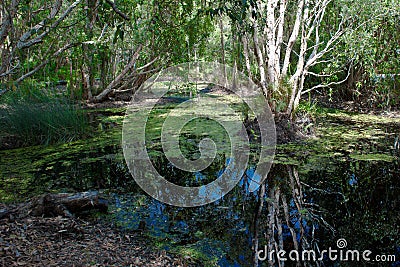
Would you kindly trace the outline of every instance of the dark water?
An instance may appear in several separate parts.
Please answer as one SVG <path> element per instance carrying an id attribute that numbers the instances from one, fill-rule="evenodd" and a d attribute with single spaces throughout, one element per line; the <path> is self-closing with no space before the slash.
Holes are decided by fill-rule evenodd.
<path id="1" fill-rule="evenodd" d="M 308 243 L 304 248 L 336 248 L 336 241 L 340 238 L 347 239 L 347 249 L 370 250 L 375 254 L 395 255 L 399 260 L 400 190 L 399 162 L 367 161 L 330 157 L 320 157 L 308 160 L 304 158 L 298 166 L 283 164 L 274 164 L 267 179 L 266 193 L 263 197 L 264 206 L 257 221 L 259 249 L 264 248 L 272 237 L 267 238 L 269 218 L 268 204 L 274 196 L 270 195 L 272 187 L 279 187 L 282 194 L 286 196 L 289 212 L 289 225 L 285 219 L 282 204 L 278 203 L 282 234 L 283 248 L 288 251 L 294 248 L 294 243 L 289 226 L 295 231 L 297 243 Z M 251 193 L 248 190 L 248 178 L 255 169 L 250 165 L 240 183 L 228 194 L 217 202 L 197 208 L 178 208 L 161 203 L 149 197 L 136 185 L 125 164 L 120 146 L 113 145 L 102 148 L 70 154 L 68 159 L 56 161 L 41 166 L 34 175 L 36 183 L 46 185 L 46 190 L 62 189 L 69 191 L 93 190 L 111 188 L 110 194 L 111 206 L 109 218 L 128 231 L 141 231 L 155 238 L 159 246 L 168 250 L 173 250 L 177 248 L 188 248 L 202 253 L 205 257 L 213 259 L 218 266 L 252 266 L 253 256 L 253 241 L 255 233 L 255 218 L 259 203 L 259 191 Z M 178 170 L 168 163 L 164 157 L 160 156 L 152 159 L 158 171 L 169 180 L 188 185 L 198 185 L 215 179 L 229 161 L 223 158 L 201 173 L 187 173 Z M 361 262 L 343 262 L 338 265 L 326 258 L 318 264 L 325 266 L 363 266 Z M 293 198 L 293 189 L 302 191 L 302 209 L 299 210 Z M 293 186 L 290 181 L 290 176 L 298 175 L 302 185 Z M 279 243 L 278 229 L 276 228 L 272 239 Z M 386 263 L 381 266 L 400 266 L 398 262 Z M 296 266 L 293 262 L 288 261 L 285 266 Z M 317 262 L 309 262 L 309 266 L 317 266 Z M 260 261 L 260 266 L 267 266 L 267 262 Z"/>

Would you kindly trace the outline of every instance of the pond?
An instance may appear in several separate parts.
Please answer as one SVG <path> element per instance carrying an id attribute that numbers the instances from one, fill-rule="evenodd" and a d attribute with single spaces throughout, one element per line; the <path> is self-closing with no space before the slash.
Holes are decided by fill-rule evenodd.
<path id="1" fill-rule="evenodd" d="M 322 251 L 329 248 L 338 249 L 338 240 L 347 241 L 344 249 L 364 251 L 369 250 L 375 255 L 396 255 L 397 262 L 384 262 L 381 266 L 400 266 L 400 175 L 399 152 L 393 145 L 399 130 L 400 120 L 332 111 L 327 111 L 317 117 L 316 137 L 297 143 L 278 145 L 274 162 L 264 186 L 253 192 L 249 192 L 249 179 L 254 171 L 255 161 L 251 159 L 238 185 L 220 200 L 204 206 L 189 208 L 174 207 L 160 202 L 150 197 L 137 186 L 126 165 L 121 146 L 121 129 L 124 113 L 120 110 L 108 110 L 97 113 L 95 121 L 99 129 L 95 137 L 70 143 L 45 147 L 41 146 L 0 151 L 0 197 L 2 202 L 20 200 L 44 192 L 64 192 L 92 190 L 100 190 L 110 198 L 109 214 L 102 219 L 111 220 L 127 231 L 139 231 L 151 237 L 157 247 L 196 258 L 206 266 L 254 266 L 255 252 L 265 248 L 289 251 L 296 249 Z M 152 142 L 149 149 L 152 162 L 158 172 L 172 182 L 186 186 L 198 186 L 216 179 L 232 160 L 223 153 L 218 153 L 215 162 L 203 171 L 193 173 L 182 171 L 173 166 L 161 152 L 160 143 Z M 182 134 L 181 146 L 188 157 L 198 158 L 196 147 L 203 132 L 190 132 L 197 127 L 187 125 Z M 308 266 L 359 266 L 367 263 L 333 260 L 323 253 L 320 261 L 303 261 Z M 279 265 L 277 259 L 272 263 L 261 257 L 258 261 L 258 266 Z M 296 262 L 286 261 L 285 266 L 296 266 Z M 257 155 L 257 148 L 251 148 L 252 155 Z M 226 136 L 222 135 L 213 138 L 225 140 Z M 213 125 L 207 123 L 207 129 L 213 129 Z M 151 133 L 148 140 L 156 140 Z M 150 128 L 156 129 L 157 120 Z M 197 125 L 203 121 L 191 121 Z M 164 112 L 156 112 L 159 117 Z"/>

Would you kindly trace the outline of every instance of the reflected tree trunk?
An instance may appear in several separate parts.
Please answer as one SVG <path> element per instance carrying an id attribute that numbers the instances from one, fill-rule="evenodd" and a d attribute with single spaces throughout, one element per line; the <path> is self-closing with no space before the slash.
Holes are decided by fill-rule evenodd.
<path id="1" fill-rule="evenodd" d="M 260 260 L 257 253 L 260 250 L 266 245 L 267 249 L 265 253 L 268 266 L 285 266 L 285 262 L 277 258 L 277 252 L 283 250 L 287 253 L 285 256 L 288 260 L 288 255 L 290 251 L 295 250 L 301 256 L 302 251 L 316 248 L 317 246 L 312 243 L 314 239 L 314 230 L 309 234 L 304 225 L 314 225 L 314 217 L 311 211 L 307 209 L 308 206 L 304 199 L 304 194 L 301 181 L 296 167 L 288 165 L 275 165 L 270 173 L 271 176 L 266 181 L 260 188 L 259 197 L 254 216 L 253 243 L 253 266 L 259 266 Z M 296 266 L 310 266 L 306 263 L 301 263 L 301 258 L 296 262 Z M 313 266 L 320 266 L 320 263 L 313 261 Z M 264 201 L 266 205 L 265 213 L 263 213 Z M 265 244 L 260 244 L 260 240 L 264 240 Z M 264 234 L 265 240 L 259 238 Z M 265 229 L 264 233 L 261 232 Z"/>
<path id="2" fill-rule="evenodd" d="M 253 266 L 256 267 L 258 266 L 259 262 L 257 253 L 259 249 L 259 237 L 258 239 L 259 233 L 259 222 L 262 212 L 265 195 L 266 190 L 265 189 L 266 186 L 264 181 L 260 187 L 260 189 L 258 198 L 257 208 L 255 214 L 253 223 L 254 227 L 253 232 Z"/>

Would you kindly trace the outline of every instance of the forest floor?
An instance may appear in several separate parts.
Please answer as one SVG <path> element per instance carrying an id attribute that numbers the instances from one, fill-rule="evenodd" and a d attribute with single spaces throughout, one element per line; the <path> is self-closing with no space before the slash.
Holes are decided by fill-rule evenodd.
<path id="1" fill-rule="evenodd" d="M 0 220 L 0 265 L 5 267 L 16 266 L 139 266 L 200 266 L 190 259 L 167 253 L 163 250 L 155 248 L 141 232 L 124 232 L 112 224 L 94 219 L 76 219 L 60 217 L 49 218 L 28 216 L 21 218 L 11 216 Z"/>

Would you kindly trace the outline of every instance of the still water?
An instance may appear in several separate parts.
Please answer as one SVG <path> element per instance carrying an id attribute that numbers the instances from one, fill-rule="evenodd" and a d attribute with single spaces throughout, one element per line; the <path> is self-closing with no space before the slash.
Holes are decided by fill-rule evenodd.
<path id="1" fill-rule="evenodd" d="M 331 260 L 325 253 L 319 261 L 302 261 L 305 266 L 400 266 L 400 176 L 398 154 L 390 148 L 391 139 L 384 141 L 364 137 L 364 143 L 353 142 L 332 146 L 330 141 L 313 140 L 299 145 L 290 144 L 278 146 L 275 160 L 264 186 L 253 192 L 248 192 L 249 179 L 254 171 L 254 162 L 250 161 L 239 184 L 220 200 L 204 206 L 192 208 L 180 208 L 161 203 L 148 196 L 137 186 L 124 161 L 118 131 L 114 136 L 109 132 L 104 133 L 107 138 L 97 138 L 87 141 L 45 149 L 38 147 L 1 152 L 1 195 L 4 201 L 41 192 L 101 190 L 108 195 L 111 203 L 107 220 L 114 220 L 116 225 L 128 231 L 138 231 L 153 238 L 157 246 L 175 253 L 194 255 L 206 266 L 263 266 L 284 264 L 273 257 L 274 262 L 259 260 L 255 264 L 255 252 L 265 248 L 279 250 L 313 250 L 317 253 L 329 248 L 337 249 L 339 239 L 347 241 L 344 249 L 364 251 L 369 249 L 374 255 L 396 255 L 396 262 L 373 263 Z M 208 183 L 217 178 L 230 162 L 230 158 L 222 154 L 217 156 L 215 162 L 201 172 L 192 173 L 181 171 L 168 162 L 155 145 L 151 154 L 152 163 L 160 174 L 170 181 L 185 186 L 197 186 Z M 185 139 L 186 151 L 191 155 L 197 152 L 192 148 L 197 146 L 196 137 L 190 136 Z M 338 129 L 349 128 L 349 122 L 334 118 L 326 119 L 331 125 L 334 121 Z M 294 261 L 285 261 L 284 266 L 297 266 Z M 382 130 L 385 134 L 396 129 L 391 126 Z"/>

